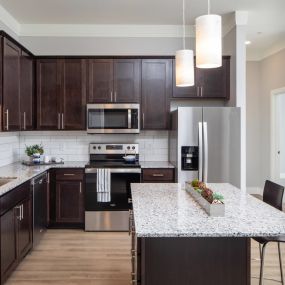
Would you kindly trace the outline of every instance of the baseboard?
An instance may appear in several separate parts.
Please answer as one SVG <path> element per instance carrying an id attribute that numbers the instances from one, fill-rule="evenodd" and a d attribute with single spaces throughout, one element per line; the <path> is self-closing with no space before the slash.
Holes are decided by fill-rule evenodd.
<path id="1" fill-rule="evenodd" d="M 264 190 L 260 187 L 247 187 L 247 193 L 250 194 L 258 194 L 262 195 L 263 191 Z"/>

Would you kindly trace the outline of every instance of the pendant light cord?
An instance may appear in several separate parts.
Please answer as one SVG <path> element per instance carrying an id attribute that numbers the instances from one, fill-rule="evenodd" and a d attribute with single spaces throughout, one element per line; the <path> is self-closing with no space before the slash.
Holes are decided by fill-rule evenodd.
<path id="1" fill-rule="evenodd" d="M 182 1 L 183 10 L 182 8 L 183 13 L 183 48 L 185 51 L 185 38 L 186 34 L 185 29 L 185 0 L 182 0 Z"/>
<path id="2" fill-rule="evenodd" d="M 208 16 L 210 13 L 210 0 L 208 0 Z"/>

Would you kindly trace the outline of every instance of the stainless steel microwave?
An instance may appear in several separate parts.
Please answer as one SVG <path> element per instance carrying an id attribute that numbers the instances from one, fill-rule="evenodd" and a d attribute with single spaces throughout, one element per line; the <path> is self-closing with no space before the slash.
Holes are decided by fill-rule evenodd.
<path id="1" fill-rule="evenodd" d="M 140 129 L 140 104 L 87 104 L 87 133 L 93 134 L 96 133 L 139 133 Z"/>

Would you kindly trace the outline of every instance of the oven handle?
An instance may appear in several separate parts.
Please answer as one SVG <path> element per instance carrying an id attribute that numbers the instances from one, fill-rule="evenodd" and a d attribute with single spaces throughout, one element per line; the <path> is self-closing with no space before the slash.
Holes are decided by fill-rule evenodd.
<path id="1" fill-rule="evenodd" d="M 141 169 L 139 168 L 113 168 L 115 169 L 110 169 L 110 172 L 113 173 L 141 173 Z M 85 173 L 97 173 L 97 169 L 95 168 L 86 168 L 85 171 Z"/>

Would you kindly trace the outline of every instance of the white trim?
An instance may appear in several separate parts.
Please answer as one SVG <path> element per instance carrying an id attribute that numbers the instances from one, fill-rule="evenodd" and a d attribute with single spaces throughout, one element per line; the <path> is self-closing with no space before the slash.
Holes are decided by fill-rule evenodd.
<path id="1" fill-rule="evenodd" d="M 285 93 L 285 87 L 281 87 L 283 88 L 276 89 L 271 91 L 270 105 L 270 176 L 272 180 L 275 180 L 276 178 L 275 160 L 276 148 L 275 150 L 276 142 L 276 132 L 275 125 L 276 127 L 275 112 L 275 105 L 276 95 L 282 94 Z"/>
<path id="2" fill-rule="evenodd" d="M 139 37 L 164 37 L 179 38 L 183 36 L 183 25 L 94 25 L 52 24 L 41 24 L 37 25 L 33 24 L 22 24 L 21 27 L 21 31 L 20 36 L 45 37 L 113 37 L 130 37 L 134 38 Z M 195 37 L 195 26 L 186 26 L 186 37 Z"/>
<path id="3" fill-rule="evenodd" d="M 2 22 L 16 34 L 19 35 L 21 30 L 21 26 L 19 22 L 5 9 L 4 9 L 2 5 L 0 5 L 0 16 L 1 22 Z"/>
<path id="4" fill-rule="evenodd" d="M 260 187 L 247 187 L 247 193 L 250 194 L 258 194 L 262 195 L 263 191 L 264 190 Z"/>

